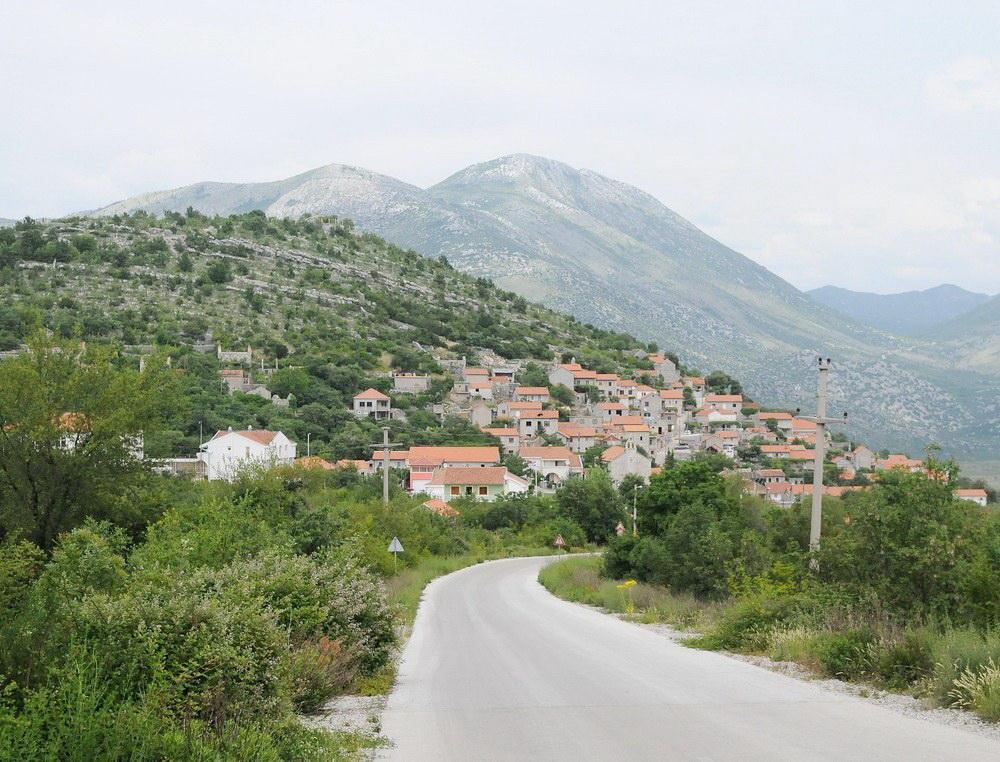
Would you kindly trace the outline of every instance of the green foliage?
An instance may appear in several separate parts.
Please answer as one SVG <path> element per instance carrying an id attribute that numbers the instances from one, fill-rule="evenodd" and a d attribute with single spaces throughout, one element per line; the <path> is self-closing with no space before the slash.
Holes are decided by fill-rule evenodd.
<path id="1" fill-rule="evenodd" d="M 50 549 L 59 533 L 80 523 L 85 516 L 110 519 L 132 528 L 142 523 L 154 509 L 129 493 L 143 484 L 149 470 L 136 446 L 145 434 L 153 435 L 177 404 L 175 379 L 161 360 L 148 363 L 142 373 L 127 367 L 113 352 L 102 349 L 82 349 L 67 343 L 55 344 L 38 337 L 26 353 L 0 363 L 0 534 L 29 539 L 45 549 Z"/>
<path id="2" fill-rule="evenodd" d="M 586 479 L 578 478 L 568 479 L 556 495 L 556 502 L 563 514 L 581 527 L 589 540 L 593 542 L 603 542 L 612 535 L 618 522 L 626 519 L 621 499 L 605 471 L 593 470 Z"/>

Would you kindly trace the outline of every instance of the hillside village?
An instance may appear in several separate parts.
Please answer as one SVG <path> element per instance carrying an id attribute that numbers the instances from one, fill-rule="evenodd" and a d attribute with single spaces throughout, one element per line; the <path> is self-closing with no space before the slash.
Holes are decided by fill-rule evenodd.
<path id="1" fill-rule="evenodd" d="M 492 499 L 511 492 L 552 492 L 568 479 L 602 467 L 619 486 L 630 479 L 645 481 L 668 463 L 705 457 L 741 478 L 746 491 L 786 507 L 811 494 L 816 425 L 792 411 L 767 409 L 745 396 L 739 382 L 718 371 L 702 376 L 653 344 L 586 325 L 455 270 L 444 260 L 430 260 L 355 231 L 349 221 L 332 218 L 269 220 L 259 213 L 212 218 L 191 211 L 157 218 L 146 215 L 38 223 L 27 219 L 2 234 L 0 260 L 10 267 L 0 325 L 4 354 L 18 354 L 35 321 L 54 336 L 115 343 L 129 363 L 167 349 L 176 368 L 186 370 L 193 405 L 147 450 L 164 471 L 212 480 L 230 479 L 248 465 L 298 464 L 373 474 L 385 467 L 385 453 L 377 447 L 383 425 L 392 431 L 388 462 L 397 485 L 427 495 L 438 509 L 457 498 Z M 923 463 L 901 453 L 875 452 L 836 431 L 829 435 L 823 493 L 834 496 L 865 488 L 879 472 L 890 468 L 923 469 Z M 984 503 L 987 492 L 970 485 L 959 497 Z"/>
<path id="2" fill-rule="evenodd" d="M 541 367 L 537 362 L 497 358 L 485 368 L 468 364 L 464 358 L 435 357 L 453 384 L 443 403 L 432 405 L 434 414 L 462 417 L 496 441 L 495 446 L 412 446 L 406 449 L 372 449 L 370 458 L 329 460 L 310 454 L 303 456 L 283 433 L 258 430 L 220 431 L 201 447 L 196 458 L 168 460 L 168 467 L 210 479 L 231 478 L 247 466 L 297 465 L 305 468 L 352 469 L 363 475 L 376 474 L 388 465 L 407 492 L 428 494 L 427 507 L 449 517 L 457 512 L 448 505 L 456 499 L 494 500 L 501 495 L 553 491 L 571 477 L 585 477 L 589 468 L 604 468 L 617 486 L 630 479 L 645 482 L 670 462 L 717 457 L 728 472 L 740 475 L 744 490 L 785 508 L 812 494 L 817 424 L 790 411 L 765 410 L 739 393 L 710 392 L 703 376 L 682 375 L 676 363 L 663 352 L 635 354 L 649 367 L 632 378 L 591 370 L 574 361 Z M 863 444 L 852 444 L 843 436 L 827 432 L 824 495 L 834 497 L 866 488 L 886 469 L 926 472 L 925 461 L 900 453 L 876 453 Z M 399 371 L 391 373 L 391 394 L 369 387 L 353 395 L 351 412 L 355 416 L 385 423 L 407 415 L 393 400 L 431 389 L 431 375 Z M 989 495 L 984 488 L 957 488 L 954 496 L 985 506 Z M 220 369 L 221 381 L 229 385 L 236 374 L 248 379 L 247 370 Z M 267 390 L 246 380 L 238 391 L 269 397 Z M 228 359 L 251 364 L 249 349 L 244 357 L 229 352 Z M 274 394 L 274 404 L 289 404 Z M 519 381 L 527 376 L 534 386 Z"/>

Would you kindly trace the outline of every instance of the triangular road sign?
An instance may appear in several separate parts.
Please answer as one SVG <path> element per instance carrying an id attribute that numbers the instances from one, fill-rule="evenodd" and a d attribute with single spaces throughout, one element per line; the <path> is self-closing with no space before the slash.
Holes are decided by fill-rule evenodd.
<path id="1" fill-rule="evenodd" d="M 397 553 L 404 552 L 404 548 L 398 538 L 399 537 L 394 537 L 388 547 L 388 552 Z"/>

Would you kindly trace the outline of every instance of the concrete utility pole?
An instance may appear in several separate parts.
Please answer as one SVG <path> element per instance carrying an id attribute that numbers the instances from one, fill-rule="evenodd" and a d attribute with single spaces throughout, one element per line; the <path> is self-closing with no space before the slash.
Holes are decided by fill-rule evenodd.
<path id="1" fill-rule="evenodd" d="M 633 537 L 637 537 L 637 494 L 638 484 L 634 484 L 633 495 L 632 517 L 633 527 L 632 526 L 633 532 L 632 530 Z"/>
<path id="2" fill-rule="evenodd" d="M 389 500 L 389 483 L 390 449 L 401 445 L 389 442 L 389 426 L 382 427 L 383 435 L 383 442 L 373 444 L 372 447 L 377 448 L 381 447 L 383 451 L 383 503 L 388 506 Z"/>
<path id="3" fill-rule="evenodd" d="M 818 362 L 818 382 L 817 415 L 813 417 L 803 416 L 803 419 L 816 423 L 815 461 L 814 465 L 810 533 L 810 549 L 813 553 L 819 549 L 822 525 L 822 498 L 826 444 L 825 433 L 827 424 L 847 423 L 847 412 L 844 413 L 842 418 L 826 418 L 827 406 L 827 389 L 828 375 L 831 365 L 831 359 L 819 357 Z"/>

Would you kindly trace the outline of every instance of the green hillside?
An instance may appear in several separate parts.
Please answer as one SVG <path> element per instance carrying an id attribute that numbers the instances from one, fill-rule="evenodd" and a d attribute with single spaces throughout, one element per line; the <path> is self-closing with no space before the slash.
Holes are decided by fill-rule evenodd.
<path id="1" fill-rule="evenodd" d="M 358 421 L 348 412 L 352 395 L 370 386 L 389 392 L 392 368 L 434 373 L 432 389 L 424 395 L 400 395 L 393 404 L 407 412 L 407 422 L 392 421 L 395 442 L 414 443 L 492 442 L 462 419 L 439 419 L 425 408 L 442 400 L 452 383 L 435 358 L 466 357 L 472 365 L 486 352 L 505 358 L 546 361 L 560 353 L 601 369 L 627 372 L 641 362 L 645 346 L 628 336 L 592 328 L 453 269 L 446 261 L 431 260 L 354 230 L 351 222 L 332 218 L 274 220 L 255 212 L 226 218 L 173 214 L 157 219 L 142 213 L 121 217 L 19 223 L 0 232 L 0 295 L 0 350 L 14 350 L 40 326 L 61 338 L 114 342 L 137 364 L 139 354 L 169 350 L 175 366 L 184 367 L 189 404 L 164 435 L 146 445 L 152 455 L 193 453 L 200 437 L 229 426 L 278 428 L 303 444 L 310 436 L 312 453 L 336 458 L 365 456 L 381 433 L 374 422 Z M 225 393 L 218 376 L 220 365 L 214 352 L 196 351 L 195 345 L 217 343 L 225 349 L 254 348 L 254 378 L 282 398 L 295 397 L 290 409 L 277 406 L 258 396 Z"/>

